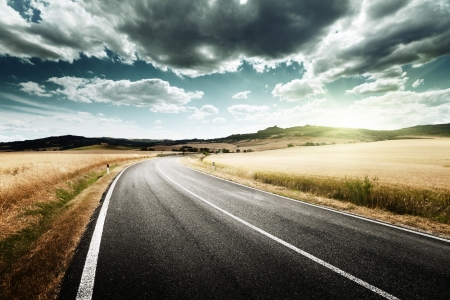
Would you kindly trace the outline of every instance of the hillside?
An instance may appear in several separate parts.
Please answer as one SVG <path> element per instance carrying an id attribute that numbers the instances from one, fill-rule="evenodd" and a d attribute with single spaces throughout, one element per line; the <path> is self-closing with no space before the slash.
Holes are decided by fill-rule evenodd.
<path id="1" fill-rule="evenodd" d="M 202 139 L 166 140 L 142 139 L 124 139 L 103 137 L 93 138 L 72 135 L 56 136 L 39 139 L 4 143 L 0 143 L 0 151 L 56 151 L 73 149 L 97 145 L 111 146 L 110 149 L 120 149 L 117 147 L 138 148 L 145 147 L 166 146 L 168 148 L 173 145 L 216 143 L 225 143 L 239 145 L 246 141 L 257 140 L 272 140 L 283 139 L 282 145 L 286 139 L 298 138 L 306 141 L 310 138 L 318 138 L 326 140 L 359 141 L 370 141 L 400 139 L 415 137 L 450 137 L 450 124 L 439 124 L 435 125 L 422 125 L 396 130 L 375 130 L 363 129 L 341 128 L 307 125 L 288 128 L 282 128 L 275 126 L 266 128 L 255 133 L 239 134 L 234 134 L 227 137 L 206 140 Z M 269 143 L 272 141 L 265 141 Z"/>
<path id="2" fill-rule="evenodd" d="M 450 137 L 450 124 L 439 124 L 437 125 L 422 125 L 396 130 L 375 130 L 363 129 L 341 128 L 308 125 L 288 128 L 284 129 L 276 126 L 270 127 L 255 133 L 243 134 L 235 134 L 219 140 L 231 142 L 231 141 L 235 142 L 250 139 L 260 139 L 302 136 L 307 137 L 311 137 L 336 138 L 358 140 L 370 140 L 374 141 L 379 140 L 386 140 L 406 138 L 415 136 L 430 137 L 443 136 Z"/>

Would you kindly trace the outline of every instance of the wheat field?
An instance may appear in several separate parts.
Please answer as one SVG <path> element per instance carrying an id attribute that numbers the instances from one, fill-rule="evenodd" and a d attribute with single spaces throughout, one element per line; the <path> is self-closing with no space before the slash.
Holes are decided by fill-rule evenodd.
<path id="1" fill-rule="evenodd" d="M 144 157 L 144 154 L 130 153 L 111 154 L 60 152 L 41 152 L 37 153 L 33 152 L 22 152 L 18 153 L 0 153 L 0 239 L 14 232 L 19 230 L 32 220 L 28 218 L 21 216 L 21 213 L 37 202 L 46 202 L 55 200 L 55 189 L 61 186 L 65 185 L 73 179 L 95 169 L 106 169 L 106 164 L 114 165 L 113 164 L 140 158 Z"/>
<path id="2" fill-rule="evenodd" d="M 225 165 L 243 168 L 255 171 L 261 171 L 280 172 L 289 174 L 313 176 L 343 178 L 344 177 L 363 177 L 367 175 L 371 178 L 377 177 L 380 184 L 397 184 L 420 188 L 429 188 L 450 189 L 450 139 L 429 139 L 393 140 L 388 141 L 342 144 L 308 147 L 304 146 L 261 152 L 213 155 L 206 157 L 204 161 L 210 163 L 214 162 Z"/>

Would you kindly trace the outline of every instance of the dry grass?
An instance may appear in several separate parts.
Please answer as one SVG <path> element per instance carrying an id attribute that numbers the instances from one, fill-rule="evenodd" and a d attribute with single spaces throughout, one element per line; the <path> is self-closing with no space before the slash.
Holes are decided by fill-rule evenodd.
<path id="1" fill-rule="evenodd" d="M 241 151 L 250 149 L 256 151 L 265 151 L 269 150 L 282 149 L 286 148 L 288 144 L 292 143 L 296 146 L 302 145 L 306 143 L 315 143 L 338 144 L 358 142 L 358 140 L 354 139 L 335 138 L 329 137 L 297 136 L 291 136 L 289 137 L 275 138 L 255 139 L 243 140 L 235 143 L 236 147 L 237 145 Z"/>
<path id="2" fill-rule="evenodd" d="M 246 168 L 217 164 L 213 174 L 210 163 L 206 163 L 197 157 L 188 157 L 181 160 L 183 164 L 191 168 L 204 172 L 235 182 L 291 198 L 306 202 L 328 207 L 366 217 L 387 222 L 393 224 L 448 238 L 450 238 L 450 226 L 439 221 L 433 218 L 426 218 L 417 216 L 400 214 L 394 213 L 378 207 L 367 207 L 355 204 L 344 199 L 338 200 L 316 194 L 319 190 L 314 186 L 315 191 L 309 190 L 305 191 L 299 190 L 291 186 L 292 181 L 276 182 L 270 183 L 266 180 L 261 180 L 262 173 Z M 331 179 L 324 177 L 306 177 L 306 179 L 312 181 L 316 180 L 320 183 L 331 184 L 325 179 Z M 340 187 L 345 186 L 345 182 L 341 182 Z M 448 215 L 449 204 L 446 207 Z M 270 172 L 265 175 L 274 175 Z M 363 180 L 358 181 L 363 184 Z"/>
<path id="3" fill-rule="evenodd" d="M 219 155 L 210 156 L 204 159 L 207 164 L 215 161 L 217 165 L 236 166 L 253 171 L 255 180 L 340 200 L 346 200 L 358 205 L 381 208 L 399 214 L 407 214 L 434 219 L 443 223 L 450 223 L 450 168 L 443 167 L 450 161 L 450 139 L 424 139 L 420 140 L 400 140 L 365 143 L 292 148 L 265 152 Z"/>
<path id="4" fill-rule="evenodd" d="M 0 214 L 0 299 L 52 299 L 56 297 L 58 285 L 82 233 L 107 186 L 122 167 L 116 167 L 124 163 L 143 159 L 149 156 L 133 154 L 115 154 L 31 153 L 8 153 L 0 155 L 0 177 L 1 181 L 0 198 L 1 209 Z M 106 162 L 111 165 L 111 174 L 105 175 Z"/>
<path id="5" fill-rule="evenodd" d="M 450 168 L 444 166 L 450 165 L 450 139 L 424 139 L 420 140 L 402 140 L 347 144 L 343 144 L 309 147 L 296 147 L 278 150 L 250 153 L 238 153 L 218 155 L 212 155 L 204 159 L 210 163 L 214 161 L 228 166 L 239 166 L 256 171 L 281 172 L 294 175 L 321 176 L 340 178 L 349 177 L 360 177 L 369 176 L 369 178 L 378 177 L 379 184 L 397 184 L 410 186 L 416 188 L 437 188 L 450 189 Z"/>
<path id="6" fill-rule="evenodd" d="M 138 154 L 102 154 L 82 153 L 78 154 L 72 153 L 22 153 L 4 153 L 0 154 L 0 240 L 20 229 L 33 220 L 33 216 L 25 216 L 21 215 L 25 210 L 30 208 L 34 203 L 39 202 L 56 200 L 54 192 L 55 188 L 91 170 L 102 168 L 104 169 L 107 163 L 111 165 L 138 158 L 142 156 Z"/>

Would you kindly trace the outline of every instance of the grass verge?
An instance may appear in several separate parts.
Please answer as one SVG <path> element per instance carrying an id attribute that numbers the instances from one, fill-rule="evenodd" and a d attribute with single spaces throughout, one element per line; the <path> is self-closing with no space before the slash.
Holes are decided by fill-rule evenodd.
<path id="1" fill-rule="evenodd" d="M 388 186 L 379 184 L 376 178 L 360 178 L 354 177 L 340 178 L 305 176 L 294 175 L 282 173 L 254 171 L 247 169 L 229 166 L 215 163 L 214 175 L 233 181 L 292 198 L 341 210 L 407 227 L 413 228 L 446 237 L 450 237 L 450 193 L 446 190 L 427 190 L 395 185 Z M 182 163 L 189 167 L 212 174 L 211 165 L 203 162 L 201 157 L 197 158 L 183 158 Z"/>
<path id="2" fill-rule="evenodd" d="M 93 212 L 98 205 L 102 195 L 116 174 L 126 166 L 111 165 L 111 173 L 107 176 L 104 171 L 98 169 L 87 173 L 72 181 L 68 181 L 65 187 L 55 189 L 56 200 L 36 203 L 29 209 L 24 212 L 25 215 L 38 216 L 38 221 L 11 235 L 0 241 L 0 299 L 55 299 L 58 292 L 58 287 L 80 238 Z"/>

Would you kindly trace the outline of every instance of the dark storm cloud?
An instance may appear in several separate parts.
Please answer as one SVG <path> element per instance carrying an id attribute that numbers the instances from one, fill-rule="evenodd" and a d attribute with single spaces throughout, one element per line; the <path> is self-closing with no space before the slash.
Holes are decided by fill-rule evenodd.
<path id="1" fill-rule="evenodd" d="M 373 19 L 376 19 L 383 18 L 391 14 L 392 14 L 396 13 L 399 9 L 407 5 L 409 1 L 410 0 L 392 0 L 388 1 L 372 1 L 368 3 L 368 9 L 367 7 L 368 16 Z"/>
<path id="2" fill-rule="evenodd" d="M 388 77 L 384 72 L 392 73 L 393 67 L 408 64 L 421 64 L 429 62 L 436 58 L 450 53 L 450 11 L 448 6 L 438 2 L 416 2 L 407 7 L 397 6 L 397 12 L 388 17 L 384 17 L 384 21 L 368 19 L 359 31 L 363 37 L 362 41 L 346 48 L 323 53 L 321 58 L 314 64 L 314 72 L 317 76 L 323 73 L 331 80 L 344 76 L 379 73 L 380 77 Z M 372 16 L 374 8 L 375 16 L 384 10 L 388 11 L 389 5 L 383 7 L 380 2 L 376 7 L 370 6 L 365 7 L 367 15 Z"/>
<path id="3" fill-rule="evenodd" d="M 80 53 L 101 58 L 107 57 L 105 49 L 113 51 L 127 64 L 141 58 L 164 70 L 171 69 L 178 74 L 197 76 L 217 72 L 236 71 L 244 59 L 260 71 L 266 66 L 272 66 L 281 61 L 296 60 L 306 65 L 308 77 L 318 76 L 329 82 L 343 76 L 367 75 L 379 78 L 394 76 L 399 66 L 407 64 L 423 64 L 450 53 L 450 12 L 448 1 L 390 0 L 363 1 L 295 0 L 276 1 L 270 0 L 249 0 L 243 5 L 239 1 L 203 0 L 103 1 L 36 0 L 29 3 L 31 10 L 40 12 L 38 23 L 31 22 L 10 6 L 6 0 L 0 0 L 0 54 L 24 58 L 37 57 L 46 60 L 61 60 L 71 62 L 80 57 Z"/>
<path id="4" fill-rule="evenodd" d="M 349 6 L 347 1 L 333 2 L 322 0 L 292 1 L 250 1 L 242 5 L 237 1 L 218 1 L 196 0 L 192 1 L 163 0 L 159 1 L 118 1 L 114 4 L 103 2 L 100 7 L 92 7 L 96 13 L 106 12 L 111 13 L 110 7 L 115 7 L 113 14 L 124 14 L 114 28 L 128 36 L 136 45 L 140 57 L 154 62 L 159 65 L 177 69 L 186 69 L 197 70 L 200 74 L 228 68 L 227 62 L 244 58 L 257 58 L 269 60 L 285 58 L 290 55 L 305 51 L 310 51 L 325 33 L 324 30 L 335 21 L 348 13 Z"/>
<path id="5" fill-rule="evenodd" d="M 75 2 L 62 0 L 34 1 L 34 9 L 40 10 L 42 20 L 38 23 L 30 23 L 21 17 L 19 13 L 6 4 L 6 0 L 0 0 L 0 17 L 5 20 L 0 22 L 0 54 L 29 58 L 38 57 L 47 60 L 59 60 L 72 61 L 79 58 L 79 53 L 83 52 L 88 56 L 106 57 L 104 47 L 112 50 L 128 61 L 137 59 L 135 55 L 164 69 L 169 68 L 194 76 L 208 73 L 235 70 L 239 66 L 242 59 L 273 60 L 282 60 L 299 53 L 311 51 L 327 31 L 327 28 L 337 20 L 348 14 L 351 9 L 348 1 L 332 2 L 325 0 L 286 1 L 250 0 L 245 4 L 241 4 L 237 1 L 203 0 L 181 1 L 176 0 L 134 1 L 97 1 Z"/>

